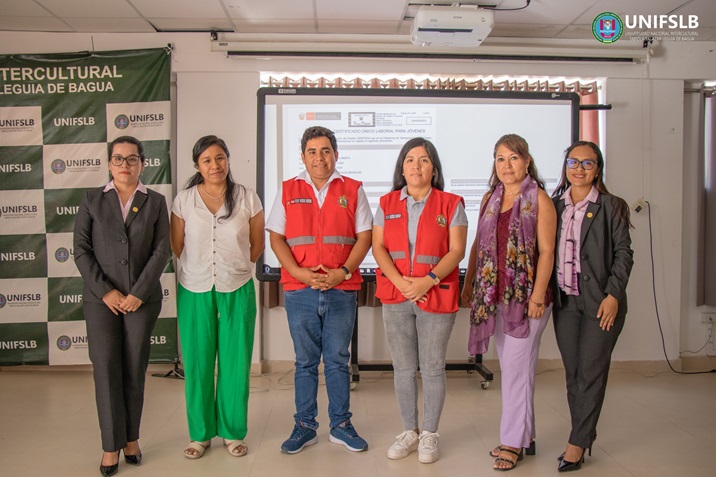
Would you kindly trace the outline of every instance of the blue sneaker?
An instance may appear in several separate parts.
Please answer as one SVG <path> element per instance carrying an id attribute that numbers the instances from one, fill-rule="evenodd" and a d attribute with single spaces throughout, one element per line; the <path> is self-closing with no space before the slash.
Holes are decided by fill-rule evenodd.
<path id="1" fill-rule="evenodd" d="M 344 445 L 348 450 L 356 452 L 364 451 L 368 448 L 368 444 L 364 439 L 360 437 L 350 421 L 347 421 L 343 424 L 335 427 L 330 430 L 329 440 L 334 443 Z"/>
<path id="2" fill-rule="evenodd" d="M 290 437 L 285 441 L 283 443 L 281 447 L 281 452 L 289 454 L 295 454 L 301 452 L 304 447 L 315 444 L 317 441 L 317 434 L 315 430 L 304 427 L 301 423 L 296 423 Z"/>

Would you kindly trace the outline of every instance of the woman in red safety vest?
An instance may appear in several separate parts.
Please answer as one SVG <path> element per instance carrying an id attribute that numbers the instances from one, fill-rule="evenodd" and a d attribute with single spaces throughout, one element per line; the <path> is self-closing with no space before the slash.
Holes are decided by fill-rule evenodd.
<path id="1" fill-rule="evenodd" d="M 401 459 L 417 449 L 420 463 L 434 463 L 439 457 L 437 429 L 446 394 L 445 355 L 458 308 L 459 287 L 458 264 L 464 258 L 468 225 L 462 197 L 443 191 L 444 182 L 441 164 L 435 146 L 424 138 L 413 138 L 402 147 L 395 168 L 392 191 L 381 198 L 374 220 L 373 235 L 373 254 L 378 265 L 376 297 L 383 303 L 383 318 L 393 362 L 395 388 L 404 428 L 388 451 L 388 459 Z M 424 399 L 422 429 L 418 422 L 417 391 L 417 369 L 421 371 Z"/>

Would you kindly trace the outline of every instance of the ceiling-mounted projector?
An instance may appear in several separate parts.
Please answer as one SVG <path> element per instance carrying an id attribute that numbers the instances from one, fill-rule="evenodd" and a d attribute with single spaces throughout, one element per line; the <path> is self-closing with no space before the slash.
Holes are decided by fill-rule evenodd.
<path id="1" fill-rule="evenodd" d="M 416 45 L 430 47 L 478 47 L 489 34 L 494 26 L 494 12 L 487 10 L 460 7 L 423 6 L 418 9 L 411 28 L 411 42 Z"/>

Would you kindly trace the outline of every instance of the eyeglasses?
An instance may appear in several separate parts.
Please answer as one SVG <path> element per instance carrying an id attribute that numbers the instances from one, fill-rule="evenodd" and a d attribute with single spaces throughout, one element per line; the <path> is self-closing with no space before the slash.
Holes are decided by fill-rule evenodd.
<path id="1" fill-rule="evenodd" d="M 593 169 L 597 165 L 597 161 L 590 159 L 580 160 L 573 158 L 567 158 L 566 161 L 567 167 L 571 169 L 577 169 L 581 165 L 584 170 L 588 171 Z"/>
<path id="2" fill-rule="evenodd" d="M 110 157 L 111 164 L 117 167 L 121 166 L 125 160 L 129 166 L 133 166 L 138 164 L 140 160 L 140 156 L 136 155 L 131 155 L 124 157 L 120 155 L 114 155 Z"/>

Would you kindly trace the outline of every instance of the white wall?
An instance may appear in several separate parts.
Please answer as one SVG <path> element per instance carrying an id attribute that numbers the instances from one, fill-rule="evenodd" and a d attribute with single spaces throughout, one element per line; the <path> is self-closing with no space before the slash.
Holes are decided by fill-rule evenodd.
<path id="1" fill-rule="evenodd" d="M 605 102 L 614 105 L 606 114 L 606 138 L 607 182 L 612 192 L 631 203 L 643 195 L 652 205 L 657 296 L 669 359 L 679 358 L 679 351 L 703 345 L 703 325 L 699 324 L 700 310 L 692 304 L 695 293 L 683 283 L 693 283 L 696 257 L 688 251 L 695 247 L 694 222 L 683 219 L 693 210 L 695 179 L 692 165 L 684 164 L 683 80 L 716 80 L 716 42 L 669 43 L 660 46 L 648 65 L 604 64 L 426 60 L 310 59 L 277 58 L 269 60 L 227 57 L 210 51 L 209 34 L 29 34 L 0 32 L 0 54 L 151 48 L 173 43 L 172 69 L 176 84 L 177 117 L 176 166 L 179 187 L 193 173 L 190 152 L 195 140 L 208 132 L 226 138 L 232 154 L 232 169 L 237 179 L 250 186 L 255 184 L 256 116 L 256 91 L 261 71 L 306 73 L 431 74 L 442 76 L 469 75 L 516 75 L 606 78 Z M 615 360 L 660 360 L 664 358 L 652 298 L 648 224 L 645 213 L 631 217 L 635 227 L 632 233 L 635 264 L 628 290 L 630 309 L 625 329 L 615 352 Z M 266 310 L 259 328 L 254 360 L 293 360 L 292 347 L 283 309 Z M 359 317 L 360 358 L 367 361 L 390 359 L 383 335 L 380 309 L 362 308 Z M 465 359 L 468 323 L 467 312 L 460 311 L 447 356 L 451 359 Z M 541 358 L 559 358 L 550 325 L 543 339 Z"/>

